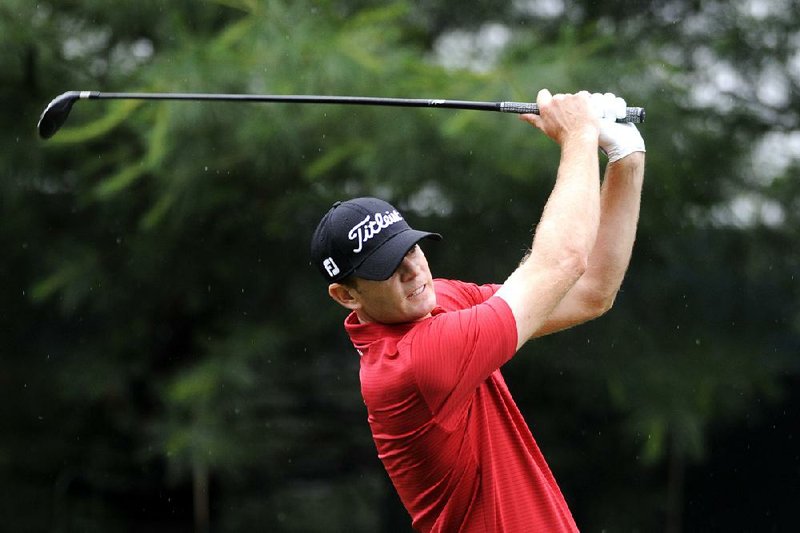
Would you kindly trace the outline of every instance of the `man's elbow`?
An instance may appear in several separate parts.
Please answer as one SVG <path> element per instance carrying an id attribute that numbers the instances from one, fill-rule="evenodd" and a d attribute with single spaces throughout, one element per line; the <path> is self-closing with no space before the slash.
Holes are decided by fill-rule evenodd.
<path id="1" fill-rule="evenodd" d="M 608 292 L 606 291 L 595 291 L 585 297 L 584 302 L 584 308 L 587 315 L 587 320 L 595 319 L 607 313 L 613 306 L 618 290 Z"/>
<path id="2" fill-rule="evenodd" d="M 589 257 L 588 253 L 582 253 L 580 250 L 573 249 L 565 251 L 558 264 L 558 268 L 563 274 L 565 278 L 573 280 L 573 283 L 581 279 L 588 269 L 589 261 Z"/>

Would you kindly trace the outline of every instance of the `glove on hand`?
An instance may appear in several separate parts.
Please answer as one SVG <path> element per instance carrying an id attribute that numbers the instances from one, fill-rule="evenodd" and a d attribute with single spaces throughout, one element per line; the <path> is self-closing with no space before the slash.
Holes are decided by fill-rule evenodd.
<path id="1" fill-rule="evenodd" d="M 616 119 L 626 117 L 626 103 L 624 99 L 617 97 L 611 93 L 593 93 L 591 96 L 592 106 L 595 112 L 599 116 L 601 125 L 599 139 L 599 145 L 601 149 L 608 157 L 609 163 L 616 161 L 634 152 L 645 152 L 644 140 L 633 123 L 617 123 Z"/>

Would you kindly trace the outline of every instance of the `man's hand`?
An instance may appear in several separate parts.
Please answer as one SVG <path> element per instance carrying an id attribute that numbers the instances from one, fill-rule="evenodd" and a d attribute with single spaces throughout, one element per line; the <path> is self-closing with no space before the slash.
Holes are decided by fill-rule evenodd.
<path id="1" fill-rule="evenodd" d="M 539 108 L 539 114 L 521 114 L 520 118 L 541 130 L 549 137 L 561 145 L 573 138 L 593 138 L 597 140 L 600 128 L 600 121 L 591 104 L 591 96 L 586 90 L 575 94 L 558 94 L 554 96 L 546 89 L 541 89 L 537 96 L 537 104 Z"/>
<path id="2" fill-rule="evenodd" d="M 626 117 L 626 103 L 624 99 L 617 97 L 611 93 L 593 93 L 590 98 L 593 111 L 600 119 L 599 147 L 608 157 L 610 164 L 634 152 L 645 152 L 644 140 L 633 123 L 617 123 L 616 119 Z"/>

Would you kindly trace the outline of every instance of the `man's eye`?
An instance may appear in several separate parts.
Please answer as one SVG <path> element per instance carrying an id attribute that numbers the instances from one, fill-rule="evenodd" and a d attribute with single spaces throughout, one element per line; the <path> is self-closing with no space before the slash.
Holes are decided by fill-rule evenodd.
<path id="1" fill-rule="evenodd" d="M 406 255 L 409 256 L 415 254 L 418 249 L 418 245 L 414 245 L 407 253 Z"/>

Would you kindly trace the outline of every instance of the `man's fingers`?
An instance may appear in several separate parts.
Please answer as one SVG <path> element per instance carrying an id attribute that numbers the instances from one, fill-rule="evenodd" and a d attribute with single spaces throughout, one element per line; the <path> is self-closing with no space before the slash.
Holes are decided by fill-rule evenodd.
<path id="1" fill-rule="evenodd" d="M 609 92 L 605 93 L 592 93 L 591 98 L 591 104 L 593 113 L 600 118 L 609 121 L 625 118 L 627 114 L 626 104 L 625 100 Z"/>
<path id="2" fill-rule="evenodd" d="M 552 95 L 548 89 L 544 88 L 545 89 L 541 89 L 537 95 L 537 104 L 541 108 L 542 105 L 547 105 L 552 99 Z"/>
<path id="3" fill-rule="evenodd" d="M 619 97 L 615 97 L 613 106 L 615 118 L 618 119 L 624 119 L 627 115 L 627 103 L 623 98 Z"/>
<path id="4" fill-rule="evenodd" d="M 547 106 L 551 101 L 553 97 L 549 90 L 545 89 L 541 89 L 538 93 L 536 102 L 541 114 L 542 106 Z M 530 114 L 523 114 L 519 115 L 520 119 L 536 127 L 539 127 L 541 120 L 540 115 L 528 113 Z"/>
<path id="5" fill-rule="evenodd" d="M 590 103 L 592 112 L 596 117 L 601 119 L 604 117 L 606 104 L 604 95 L 600 93 L 592 93 L 590 97 Z"/>

